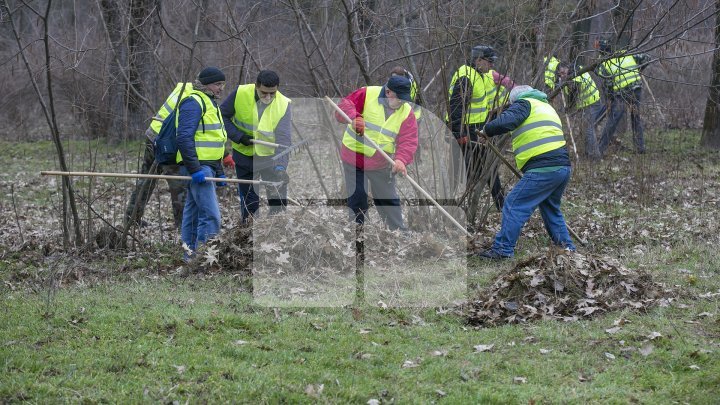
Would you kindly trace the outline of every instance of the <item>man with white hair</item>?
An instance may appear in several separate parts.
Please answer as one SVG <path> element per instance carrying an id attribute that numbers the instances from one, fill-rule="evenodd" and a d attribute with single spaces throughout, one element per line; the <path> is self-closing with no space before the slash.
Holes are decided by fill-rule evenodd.
<path id="1" fill-rule="evenodd" d="M 516 244 L 523 227 L 536 208 L 539 208 L 545 227 L 555 245 L 574 251 L 575 247 L 571 240 L 564 218 L 560 210 L 561 200 L 571 174 L 570 161 L 560 119 L 553 107 L 548 103 L 546 94 L 526 85 L 514 87 L 510 94 L 511 105 L 495 119 L 486 124 L 483 132 L 490 137 L 512 132 L 512 146 L 517 168 L 523 172 L 523 176 L 507 196 L 502 209 L 502 225 L 491 248 L 479 253 L 480 258 L 499 260 L 513 257 Z"/>

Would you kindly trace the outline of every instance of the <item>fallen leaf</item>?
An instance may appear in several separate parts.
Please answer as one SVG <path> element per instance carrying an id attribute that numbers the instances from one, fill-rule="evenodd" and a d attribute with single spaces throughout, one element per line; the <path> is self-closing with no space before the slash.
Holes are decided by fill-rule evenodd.
<path id="1" fill-rule="evenodd" d="M 380 302 L 379 300 L 377 304 L 380 308 L 384 309 L 387 309 L 388 307 L 388 305 L 384 302 L 380 300 Z"/>
<path id="2" fill-rule="evenodd" d="M 366 404 L 369 405 L 380 405 L 380 401 L 376 399 L 369 399 Z"/>
<path id="3" fill-rule="evenodd" d="M 183 374 L 185 372 L 186 368 L 187 367 L 183 365 L 177 366 L 179 365 L 173 365 L 174 368 L 176 368 L 176 370 L 178 373 L 179 374 Z"/>
<path id="4" fill-rule="evenodd" d="M 702 312 L 697 315 L 697 317 L 712 317 L 713 315 L 712 313 L 706 312 Z"/>
<path id="5" fill-rule="evenodd" d="M 615 326 L 617 327 L 610 328 L 605 330 L 606 333 L 611 334 L 615 334 L 621 330 L 622 328 L 619 326 Z"/>
<path id="6" fill-rule="evenodd" d="M 626 324 L 630 323 L 632 322 L 628 320 L 623 318 L 619 318 L 621 319 L 616 319 L 613 323 L 614 326 L 622 326 Z"/>
<path id="7" fill-rule="evenodd" d="M 247 341 L 241 340 L 237 340 L 233 342 L 236 345 L 244 345 L 248 343 Z"/>
<path id="8" fill-rule="evenodd" d="M 438 396 L 443 397 L 444 397 L 448 394 L 446 392 L 438 389 L 439 390 L 435 390 L 435 392 Z"/>
<path id="9" fill-rule="evenodd" d="M 612 354 L 608 352 L 605 352 L 604 354 L 606 358 L 610 360 L 614 360 L 615 358 L 616 357 Z"/>
<path id="10" fill-rule="evenodd" d="M 369 329 L 360 329 L 359 332 L 361 334 L 367 334 L 371 333 L 372 330 L 368 328 Z"/>
<path id="11" fill-rule="evenodd" d="M 441 350 L 443 351 L 437 350 L 436 350 L 431 353 L 432 356 L 443 357 L 447 355 L 448 353 L 448 351 L 446 350 Z"/>
<path id="12" fill-rule="evenodd" d="M 513 378 L 513 383 L 516 384 L 523 384 L 527 383 L 527 378 L 525 377 L 517 377 L 517 376 Z"/>
<path id="13" fill-rule="evenodd" d="M 491 351 L 493 349 L 494 345 L 495 344 L 485 345 L 481 345 L 483 344 L 479 345 L 475 345 L 474 348 L 476 353 L 485 352 Z"/>
<path id="14" fill-rule="evenodd" d="M 419 364 L 411 360 L 406 360 L 401 367 L 404 368 L 414 368 L 419 367 Z"/>
<path id="15" fill-rule="evenodd" d="M 653 351 L 654 349 L 653 345 L 649 344 L 645 344 L 638 350 L 640 354 L 644 357 L 646 357 L 650 355 Z"/>
<path id="16" fill-rule="evenodd" d="M 645 337 L 650 340 L 654 340 L 658 338 L 662 337 L 662 334 L 661 334 L 657 332 L 654 331 Z"/>
<path id="17" fill-rule="evenodd" d="M 696 365 L 690 365 L 689 368 L 693 370 L 698 371 L 700 370 L 700 367 Z"/>
<path id="18" fill-rule="evenodd" d="M 544 355 L 545 354 L 547 354 L 553 351 L 552 349 L 539 349 L 540 353 Z"/>
<path id="19" fill-rule="evenodd" d="M 305 393 L 309 396 L 316 397 L 320 396 L 320 395 L 324 389 L 324 384 L 308 384 L 305 389 Z"/>

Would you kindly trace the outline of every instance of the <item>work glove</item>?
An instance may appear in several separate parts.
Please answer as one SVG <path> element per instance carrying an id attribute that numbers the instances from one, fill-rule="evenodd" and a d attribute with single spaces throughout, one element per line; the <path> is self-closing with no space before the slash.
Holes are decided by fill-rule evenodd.
<path id="1" fill-rule="evenodd" d="M 463 135 L 459 137 L 456 137 L 456 139 L 459 145 L 465 145 L 468 143 L 469 139 L 470 138 L 466 135 Z"/>
<path id="2" fill-rule="evenodd" d="M 362 136 L 364 132 L 365 126 L 365 122 L 363 117 L 361 116 L 357 116 L 353 121 L 352 125 L 354 130 L 358 135 Z"/>
<path id="3" fill-rule="evenodd" d="M 223 165 L 228 168 L 234 168 L 235 164 L 234 160 L 233 159 L 232 154 L 227 154 L 223 159 Z"/>
<path id="4" fill-rule="evenodd" d="M 288 184 L 290 180 L 289 175 L 288 175 L 285 167 L 279 165 L 274 168 L 275 169 L 274 173 L 277 180 L 282 182 L 284 184 Z"/>
<path id="5" fill-rule="evenodd" d="M 240 143 L 246 146 L 248 146 L 253 145 L 251 141 L 253 139 L 250 135 L 244 134 L 243 134 L 240 139 Z"/>
<path id="6" fill-rule="evenodd" d="M 223 181 L 221 182 L 216 182 L 216 186 L 219 187 L 223 187 L 227 186 L 227 182 Z M 225 179 L 228 177 L 224 174 L 220 174 L 215 177 Z"/>
<path id="7" fill-rule="evenodd" d="M 192 183 L 197 184 L 201 184 L 205 183 L 205 176 L 204 171 L 200 170 L 196 172 L 191 174 L 192 179 Z"/>

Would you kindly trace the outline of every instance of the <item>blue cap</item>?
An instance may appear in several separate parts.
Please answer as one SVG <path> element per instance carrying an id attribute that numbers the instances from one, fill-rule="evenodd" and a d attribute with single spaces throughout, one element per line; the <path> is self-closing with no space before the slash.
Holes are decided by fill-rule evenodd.
<path id="1" fill-rule="evenodd" d="M 386 87 L 396 93 L 398 97 L 403 100 L 408 102 L 412 102 L 411 93 L 411 82 L 408 78 L 401 76 L 391 76 L 387 82 Z"/>

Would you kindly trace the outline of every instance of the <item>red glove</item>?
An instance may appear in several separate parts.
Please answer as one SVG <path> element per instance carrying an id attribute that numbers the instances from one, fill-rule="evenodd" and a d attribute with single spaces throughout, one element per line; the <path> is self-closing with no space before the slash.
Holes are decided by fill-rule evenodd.
<path id="1" fill-rule="evenodd" d="M 235 163 L 233 159 L 232 154 L 229 154 L 224 157 L 223 161 L 222 161 L 224 166 L 228 168 L 233 168 L 235 165 Z"/>
<path id="2" fill-rule="evenodd" d="M 469 139 L 467 135 L 465 135 L 458 138 L 457 139 L 458 144 L 461 145 L 465 145 L 467 144 Z"/>
<path id="3" fill-rule="evenodd" d="M 364 132 L 365 126 L 365 122 L 363 117 L 361 116 L 357 116 L 353 121 L 352 125 L 354 130 L 358 135 L 362 135 Z"/>

